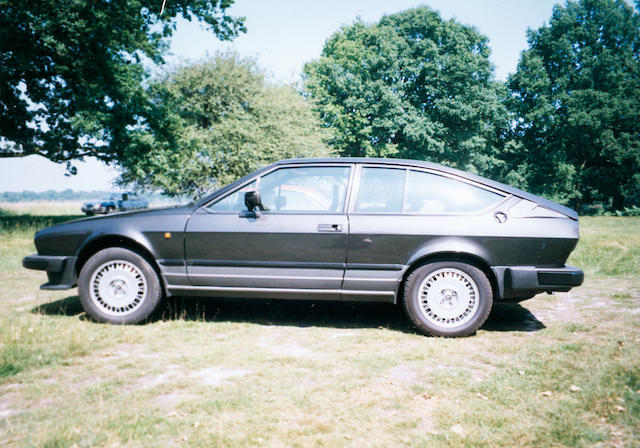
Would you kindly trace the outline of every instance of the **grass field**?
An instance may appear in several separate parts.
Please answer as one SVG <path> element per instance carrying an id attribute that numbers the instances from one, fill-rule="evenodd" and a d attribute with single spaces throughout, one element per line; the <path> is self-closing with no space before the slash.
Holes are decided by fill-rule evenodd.
<path id="1" fill-rule="evenodd" d="M 32 240 L 34 230 L 71 217 L 45 210 L 49 216 L 20 215 L 25 209 L 5 210 L 0 216 L 0 446 L 234 446 L 437 446 L 640 446 L 640 218 L 581 218 L 581 241 L 569 262 L 586 270 L 586 284 L 566 294 L 542 295 L 521 304 L 496 304 L 487 324 L 473 337 L 461 339 L 428 338 L 415 333 L 400 310 L 387 305 L 328 303 L 215 301 L 178 299 L 166 302 L 154 322 L 139 326 L 108 326 L 86 320 L 74 290 L 53 292 L 37 289 L 45 279 L 44 273 L 21 269 L 21 257 L 34 252 Z"/>

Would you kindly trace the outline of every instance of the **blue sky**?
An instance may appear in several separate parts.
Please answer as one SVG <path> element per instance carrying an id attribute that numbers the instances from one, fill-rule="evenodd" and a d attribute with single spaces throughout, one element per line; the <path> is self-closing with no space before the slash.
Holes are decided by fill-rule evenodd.
<path id="1" fill-rule="evenodd" d="M 366 22 L 376 22 L 383 16 L 424 4 L 438 11 L 444 19 L 454 18 L 459 23 L 474 26 L 489 38 L 496 78 L 502 80 L 515 71 L 521 50 L 527 47 L 526 28 L 536 28 L 549 21 L 555 0 L 442 0 L 422 1 L 400 0 L 327 0 L 320 2 L 308 0 L 237 0 L 230 14 L 246 17 L 248 32 L 230 43 L 221 43 L 197 23 L 180 21 L 171 46 L 170 64 L 201 59 L 220 50 L 234 50 L 243 55 L 256 58 L 273 82 L 297 82 L 304 63 L 319 57 L 325 40 L 342 25 L 349 24 L 359 17 Z M 38 155 L 19 159 L 0 159 L 0 191 L 19 191 L 27 189 L 36 191 L 73 189 L 80 190 L 112 189 L 112 181 L 118 176 L 116 170 L 94 160 L 76 163 L 79 175 L 64 177 L 65 167 L 48 161 Z"/>

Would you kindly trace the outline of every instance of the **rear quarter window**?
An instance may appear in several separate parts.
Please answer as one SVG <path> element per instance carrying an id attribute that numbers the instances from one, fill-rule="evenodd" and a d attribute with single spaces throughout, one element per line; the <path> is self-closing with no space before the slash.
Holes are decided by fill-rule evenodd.
<path id="1" fill-rule="evenodd" d="M 363 167 L 361 177 L 360 186 L 356 208 L 356 212 L 371 213 L 401 213 L 402 210 L 406 171 L 405 169 L 370 167 Z"/>
<path id="2" fill-rule="evenodd" d="M 407 186 L 403 211 L 410 214 L 455 214 L 474 213 L 482 211 L 496 205 L 504 199 L 504 195 L 455 179 L 431 173 L 409 170 Z"/>

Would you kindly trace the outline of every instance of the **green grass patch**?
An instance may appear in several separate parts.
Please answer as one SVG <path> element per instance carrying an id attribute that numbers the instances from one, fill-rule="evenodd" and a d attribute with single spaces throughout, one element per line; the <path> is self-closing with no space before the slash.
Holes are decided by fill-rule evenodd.
<path id="1" fill-rule="evenodd" d="M 636 277 L 640 271 L 640 217 L 580 217 L 580 240 L 577 247 L 571 255 L 568 261 L 569 264 L 582 268 L 587 276 L 615 276 Z"/>
<path id="2" fill-rule="evenodd" d="M 417 334 L 399 309 L 389 305 L 365 304 L 174 299 L 165 302 L 151 323 L 138 326 L 99 325 L 86 319 L 75 291 L 39 291 L 38 286 L 46 280 L 43 273 L 21 269 L 20 259 L 33 251 L 33 233 L 40 228 L 76 217 L 51 213 L 36 216 L 6 212 L 0 219 L 0 446 L 223 446 L 406 446 L 461 447 L 526 446 L 541 447 L 640 446 L 640 280 L 637 267 L 640 239 L 637 218 L 581 218 L 582 238 L 570 262 L 587 270 L 587 284 L 566 294 L 542 295 L 521 304 L 496 304 L 487 324 L 473 337 L 462 339 L 429 338 Z"/>

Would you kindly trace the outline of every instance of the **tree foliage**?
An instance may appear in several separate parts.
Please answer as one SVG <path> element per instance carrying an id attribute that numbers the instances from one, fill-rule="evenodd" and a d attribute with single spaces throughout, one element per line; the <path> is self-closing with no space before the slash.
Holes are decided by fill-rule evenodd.
<path id="1" fill-rule="evenodd" d="M 0 156 L 7 157 L 38 154 L 57 162 L 92 156 L 105 161 L 117 160 L 128 127 L 138 122 L 146 104 L 144 59 L 161 64 L 168 37 L 172 34 L 177 16 L 203 21 L 221 39 L 231 39 L 244 29 L 244 19 L 230 17 L 225 13 L 234 0 L 171 0 L 166 2 L 164 13 L 160 16 L 161 0 L 32 0 L 26 1 L 0 0 L 0 122 Z"/>
<path id="2" fill-rule="evenodd" d="M 525 179 L 530 189 L 580 209 L 582 204 L 600 203 L 615 210 L 640 204 L 640 16 L 623 0 L 581 0 L 554 7 L 550 23 L 528 34 L 529 49 L 523 52 L 516 73 L 509 78 L 508 85 L 513 95 L 512 109 L 520 119 L 516 127 L 516 138 L 520 143 L 521 150 L 513 155 L 511 162 L 514 172 Z"/>
<path id="3" fill-rule="evenodd" d="M 292 86 L 275 86 L 265 83 L 263 76 L 252 61 L 240 59 L 236 54 L 217 55 L 205 62 L 180 68 L 171 72 L 162 79 L 152 83 L 149 89 L 152 101 L 145 126 L 131 132 L 129 141 L 120 164 L 123 170 L 122 182 L 150 189 L 160 189 L 169 195 L 189 194 L 197 195 L 237 179 L 264 165 L 283 158 L 325 156 L 331 154 L 326 144 L 328 131 L 322 127 L 307 101 Z"/>
<path id="4" fill-rule="evenodd" d="M 499 84 L 493 81 L 487 39 L 471 27 L 461 25 L 452 20 L 445 21 L 435 12 L 424 6 L 381 18 L 379 23 L 369 25 L 360 21 L 343 27 L 329 38 L 325 45 L 320 59 L 307 64 L 304 69 L 306 90 L 318 103 L 325 125 L 336 131 L 333 143 L 343 156 L 391 156 L 435 161 L 473 171 L 486 173 L 495 167 L 499 138 L 509 126 L 508 114 L 503 100 L 505 96 Z"/>

